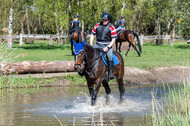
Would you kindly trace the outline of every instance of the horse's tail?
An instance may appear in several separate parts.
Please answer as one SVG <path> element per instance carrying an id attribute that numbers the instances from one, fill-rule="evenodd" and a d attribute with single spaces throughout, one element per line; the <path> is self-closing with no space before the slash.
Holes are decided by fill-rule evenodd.
<path id="1" fill-rule="evenodd" d="M 78 35 L 79 43 L 81 43 L 82 42 L 82 38 L 81 33 L 79 30 Z"/>
<path id="2" fill-rule="evenodd" d="M 137 39 L 138 45 L 138 46 L 140 53 L 142 53 L 141 44 L 138 36 L 136 32 L 135 31 L 133 32 Z"/>

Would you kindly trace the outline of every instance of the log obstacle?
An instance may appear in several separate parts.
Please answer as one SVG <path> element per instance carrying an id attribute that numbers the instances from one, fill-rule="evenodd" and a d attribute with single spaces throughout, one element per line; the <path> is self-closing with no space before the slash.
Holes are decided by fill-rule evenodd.
<path id="1" fill-rule="evenodd" d="M 68 72 L 75 72 L 74 67 L 74 61 L 41 61 L 37 62 L 27 61 L 22 61 L 24 62 L 8 63 L 0 63 L 0 68 L 1 74 L 23 74 L 44 73 L 51 73 Z"/>

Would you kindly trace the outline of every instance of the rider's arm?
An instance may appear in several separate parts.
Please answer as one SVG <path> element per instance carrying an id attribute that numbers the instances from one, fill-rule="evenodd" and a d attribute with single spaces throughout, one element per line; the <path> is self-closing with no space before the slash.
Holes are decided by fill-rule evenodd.
<path id="1" fill-rule="evenodd" d="M 108 48 L 111 48 L 114 44 L 116 40 L 116 38 L 112 38 L 112 40 L 108 46 Z"/>
<path id="2" fill-rule="evenodd" d="M 93 43 L 95 35 L 93 34 L 91 34 L 90 39 L 90 45 L 94 46 L 93 45 Z"/>
<path id="3" fill-rule="evenodd" d="M 79 28 L 81 28 L 81 22 L 79 20 Z"/>
<path id="4" fill-rule="evenodd" d="M 117 24 L 118 28 L 120 25 L 121 20 L 119 20 Z"/>
<path id="5" fill-rule="evenodd" d="M 109 49 L 110 48 L 112 47 L 116 40 L 116 38 L 112 38 L 112 40 L 108 46 L 104 48 L 103 47 L 104 52 L 107 52 Z"/>

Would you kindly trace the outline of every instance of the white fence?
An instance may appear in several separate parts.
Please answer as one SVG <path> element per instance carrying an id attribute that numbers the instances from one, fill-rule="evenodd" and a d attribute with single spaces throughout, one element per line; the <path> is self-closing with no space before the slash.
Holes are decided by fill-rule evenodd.
<path id="1" fill-rule="evenodd" d="M 66 42 L 66 38 L 69 36 L 65 35 L 50 35 L 34 34 L 29 34 L 31 35 L 25 34 L 19 34 L 21 35 L 16 35 L 12 36 L 12 39 L 17 39 L 21 40 L 19 42 L 20 47 L 23 43 L 23 38 L 41 39 L 49 39 L 49 44 L 52 45 L 52 41 L 53 39 L 57 39 L 60 44 L 62 44 L 63 42 L 63 38 L 64 40 L 64 44 Z M 162 39 L 166 39 L 170 41 L 170 43 L 174 43 L 173 42 L 174 37 L 170 35 L 158 35 L 148 36 L 140 35 L 139 37 L 141 44 L 142 45 L 143 45 L 143 41 L 146 40 L 151 40 Z M 5 35 L 0 35 L 0 39 L 4 39 L 9 37 Z M 90 35 L 85 36 L 88 38 Z"/>

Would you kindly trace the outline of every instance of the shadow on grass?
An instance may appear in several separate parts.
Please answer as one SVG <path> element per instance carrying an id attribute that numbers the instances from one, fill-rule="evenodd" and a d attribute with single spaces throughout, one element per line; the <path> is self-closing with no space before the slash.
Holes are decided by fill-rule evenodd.
<path id="1" fill-rule="evenodd" d="M 183 49 L 190 49 L 190 44 L 185 44 L 183 45 L 177 45 L 173 46 L 176 48 Z"/>

